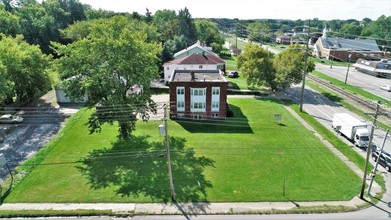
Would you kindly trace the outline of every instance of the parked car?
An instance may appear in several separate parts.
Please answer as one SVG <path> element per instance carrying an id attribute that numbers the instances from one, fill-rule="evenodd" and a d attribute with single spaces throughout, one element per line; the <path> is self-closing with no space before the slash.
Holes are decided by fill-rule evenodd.
<path id="1" fill-rule="evenodd" d="M 386 172 L 391 172 L 391 154 L 388 153 L 383 151 L 381 154 L 380 151 L 374 151 L 372 154 L 372 159 L 376 162 L 379 157 L 379 164 L 380 164 L 388 171 Z M 380 158 L 379 156 L 380 153 Z"/>
<path id="2" fill-rule="evenodd" d="M 384 85 L 380 87 L 381 89 L 387 91 L 387 92 L 391 92 L 391 85 Z"/>
<path id="3" fill-rule="evenodd" d="M 228 75 L 229 78 L 234 78 L 238 77 L 238 72 L 236 71 L 231 71 Z"/>
<path id="4" fill-rule="evenodd" d="M 23 120 L 24 119 L 20 116 L 8 114 L 7 114 L 0 116 L 0 123 L 7 123 L 12 124 L 21 123 Z"/>

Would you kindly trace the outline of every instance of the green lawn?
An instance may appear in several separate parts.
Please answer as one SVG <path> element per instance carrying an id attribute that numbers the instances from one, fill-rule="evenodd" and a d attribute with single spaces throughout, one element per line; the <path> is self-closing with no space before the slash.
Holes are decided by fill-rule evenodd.
<path id="1" fill-rule="evenodd" d="M 240 70 L 239 72 L 239 77 L 235 78 L 230 78 L 226 77 L 227 80 L 233 85 L 233 89 L 246 90 L 257 90 L 266 89 L 263 87 L 259 87 L 257 86 L 253 87 L 249 87 L 247 84 L 247 78 L 240 74 Z M 231 71 L 238 71 L 236 63 L 237 61 L 236 57 L 234 57 L 230 59 L 224 59 L 226 63 L 226 66 L 227 74 Z"/>
<path id="2" fill-rule="evenodd" d="M 233 57 L 229 59 L 224 59 L 224 60 L 226 63 L 226 70 L 229 71 L 234 70 L 238 70 L 237 68 L 236 61 L 236 57 Z"/>
<path id="3" fill-rule="evenodd" d="M 240 99 L 229 99 L 230 106 L 236 116 L 225 121 L 169 121 L 170 142 L 175 190 L 178 201 L 203 201 L 218 202 L 241 201 L 291 201 L 348 200 L 359 193 L 360 187 L 360 178 L 348 169 L 346 165 L 329 151 L 312 133 L 307 130 L 279 104 L 272 100 Z M 88 129 L 85 125 L 90 112 L 82 109 L 73 121 L 56 141 L 39 154 L 37 159 L 28 162 L 35 165 L 31 172 L 13 188 L 4 202 L 160 202 L 169 200 L 169 184 L 163 139 L 158 133 L 158 126 L 162 121 L 139 122 L 133 139 L 126 141 L 116 141 L 117 126 L 105 126 L 100 134 L 88 135 Z M 275 113 L 282 114 L 281 123 L 274 122 Z M 284 178 L 286 183 L 286 195 L 282 195 Z"/>

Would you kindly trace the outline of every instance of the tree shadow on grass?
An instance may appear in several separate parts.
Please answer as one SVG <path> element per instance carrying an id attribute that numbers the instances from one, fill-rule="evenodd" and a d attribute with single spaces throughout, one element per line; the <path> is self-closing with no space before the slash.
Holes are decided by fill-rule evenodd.
<path id="1" fill-rule="evenodd" d="M 113 144 L 112 148 L 107 148 L 93 151 L 82 160 L 82 165 L 78 167 L 82 174 L 88 178 L 91 188 L 96 189 L 100 189 L 115 186 L 115 194 L 125 197 L 149 197 L 155 202 L 167 202 L 171 199 L 165 146 L 163 142 L 148 142 L 148 136 L 133 136 L 128 140 L 119 140 Z M 203 156 L 196 157 L 194 149 L 185 146 L 186 139 L 175 137 L 170 137 L 169 142 L 171 150 L 171 157 L 173 178 L 176 196 L 176 200 L 182 202 L 207 202 L 206 188 L 212 188 L 211 182 L 205 178 L 203 173 L 204 169 L 214 165 L 214 161 Z"/>
<path id="2" fill-rule="evenodd" d="M 229 104 L 229 108 L 233 113 L 233 117 L 228 117 L 224 120 L 220 119 L 196 120 L 192 120 L 188 119 L 184 120 L 175 120 L 180 125 L 186 130 L 191 133 L 253 133 L 253 131 L 246 116 L 243 113 L 239 107 L 231 104 Z"/>

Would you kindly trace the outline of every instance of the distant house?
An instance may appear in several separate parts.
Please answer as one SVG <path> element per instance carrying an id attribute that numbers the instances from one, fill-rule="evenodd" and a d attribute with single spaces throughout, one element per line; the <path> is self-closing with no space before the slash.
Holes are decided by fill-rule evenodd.
<path id="1" fill-rule="evenodd" d="M 213 70 L 225 72 L 225 61 L 217 56 L 206 53 L 191 53 L 193 54 L 167 62 L 163 65 L 164 69 L 164 82 L 167 83 L 174 74 L 176 70 L 192 70 L 196 72 L 200 70 Z"/>
<path id="2" fill-rule="evenodd" d="M 201 54 L 203 53 L 211 55 L 218 56 L 217 54 L 213 52 L 211 47 L 207 47 L 199 41 L 196 42 L 196 43 L 174 54 L 174 59 L 182 58 L 192 54 Z"/>
<path id="3" fill-rule="evenodd" d="M 276 42 L 280 44 L 290 44 L 292 39 L 293 33 L 285 33 L 281 35 L 276 37 Z"/>
<path id="4" fill-rule="evenodd" d="M 225 119 L 227 115 L 227 91 L 228 83 L 224 76 L 217 70 L 198 70 L 194 71 L 190 70 L 176 70 L 170 78 L 169 86 L 170 100 L 170 117 L 178 119 L 208 119 L 212 118 L 221 119 Z"/>
<path id="5" fill-rule="evenodd" d="M 378 77 L 388 78 L 391 79 L 391 60 L 387 59 L 383 59 L 380 61 L 373 61 L 361 59 L 358 59 L 356 63 L 352 65 L 359 71 L 368 74 Z"/>
<path id="6" fill-rule="evenodd" d="M 361 58 L 368 60 L 379 60 L 384 57 L 385 53 L 379 49 L 379 47 L 375 40 L 369 39 L 347 39 L 341 38 L 327 37 L 326 28 L 325 28 L 322 35 L 316 42 L 314 46 L 314 55 L 318 57 L 325 58 L 330 60 L 347 61 L 355 61 Z"/>

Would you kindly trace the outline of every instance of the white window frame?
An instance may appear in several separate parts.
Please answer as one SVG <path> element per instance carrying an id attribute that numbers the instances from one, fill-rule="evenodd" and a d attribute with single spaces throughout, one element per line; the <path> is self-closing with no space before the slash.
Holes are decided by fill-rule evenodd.
<path id="1" fill-rule="evenodd" d="M 216 112 L 220 111 L 220 100 L 221 88 L 219 87 L 212 87 L 211 102 L 211 110 L 212 112 Z"/>
<path id="2" fill-rule="evenodd" d="M 183 87 L 176 87 L 176 94 L 179 95 L 184 95 L 185 88 Z"/>
<path id="3" fill-rule="evenodd" d="M 182 112 L 185 111 L 185 104 L 186 106 L 185 99 L 185 87 L 176 87 L 176 94 L 177 98 L 176 100 L 177 104 L 176 102 L 177 110 L 178 112 Z"/>
<path id="4" fill-rule="evenodd" d="M 191 112 L 206 112 L 206 94 L 207 88 L 190 88 L 191 92 L 190 91 L 191 97 L 190 102 L 191 108 Z"/>

